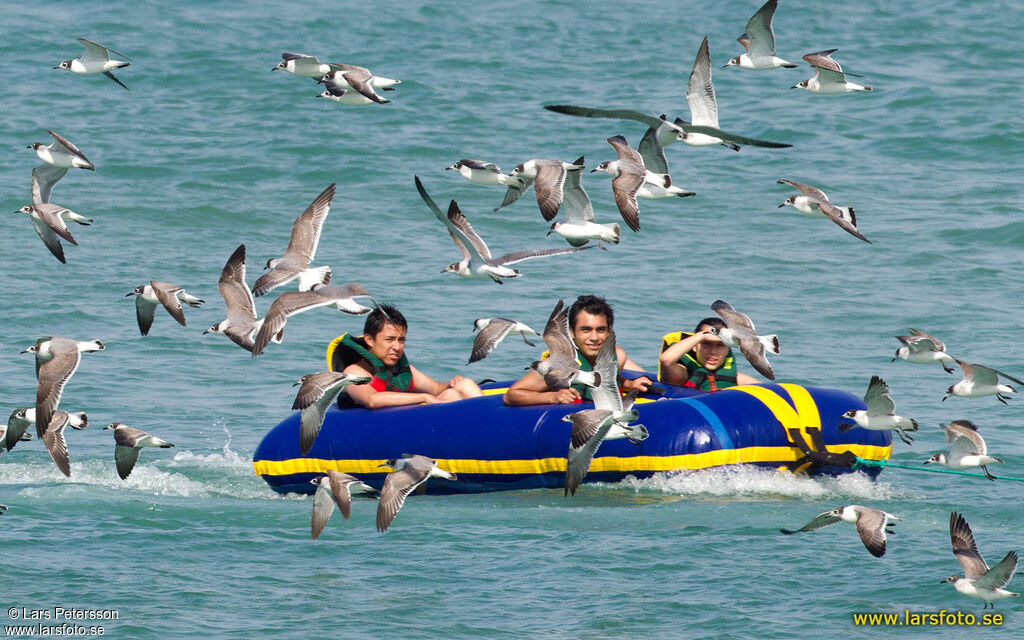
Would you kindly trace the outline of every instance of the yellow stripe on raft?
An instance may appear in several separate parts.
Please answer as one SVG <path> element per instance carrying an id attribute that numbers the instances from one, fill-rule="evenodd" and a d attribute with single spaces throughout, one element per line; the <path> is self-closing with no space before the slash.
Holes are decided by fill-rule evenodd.
<path id="1" fill-rule="evenodd" d="M 703 453 L 672 456 L 600 457 L 593 459 L 590 472 L 655 472 L 682 469 L 695 470 L 730 464 L 766 462 L 793 462 L 803 455 L 794 447 L 748 447 L 739 449 L 717 450 Z M 387 472 L 387 467 L 379 467 L 385 460 L 336 460 L 301 458 L 279 461 L 262 460 L 253 462 L 256 475 L 280 476 L 302 473 L 322 473 L 329 469 L 354 474 Z M 503 475 L 532 475 L 550 472 L 565 472 L 566 458 L 546 458 L 530 460 L 476 460 L 470 459 L 454 460 L 438 459 L 439 465 L 446 470 L 457 473 Z M 892 448 L 866 445 L 836 445 L 828 447 L 829 451 L 839 453 L 848 449 L 859 457 L 871 460 L 881 460 L 889 457 Z"/>

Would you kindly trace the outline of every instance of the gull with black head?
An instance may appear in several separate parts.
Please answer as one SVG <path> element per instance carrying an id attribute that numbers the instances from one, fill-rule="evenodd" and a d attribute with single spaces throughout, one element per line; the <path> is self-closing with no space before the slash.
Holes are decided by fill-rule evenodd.
<path id="1" fill-rule="evenodd" d="M 826 194 L 817 188 L 798 182 L 786 179 L 779 179 L 778 184 L 787 184 L 799 190 L 802 195 L 792 196 L 777 207 L 792 206 L 806 215 L 827 218 L 852 235 L 865 242 L 872 243 L 858 231 L 854 209 L 848 206 L 840 207 L 832 204 Z"/>
<path id="2" fill-rule="evenodd" d="M 140 452 L 142 447 L 167 448 L 175 447 L 174 445 L 139 429 L 132 428 L 117 421 L 106 426 L 103 430 L 113 430 L 115 442 L 115 462 L 119 477 L 124 481 L 130 475 L 139 457 Z"/>
<path id="3" fill-rule="evenodd" d="M 563 187 L 568 171 L 578 171 L 584 169 L 584 157 L 580 156 L 574 163 L 548 159 L 531 159 L 515 167 L 510 175 L 521 180 L 521 184 L 510 183 L 503 202 L 493 210 L 495 211 L 517 200 L 533 184 L 538 205 L 544 219 L 549 222 L 556 216 L 563 199 Z"/>
<path id="4" fill-rule="evenodd" d="M 948 364 L 955 363 L 955 359 L 946 352 L 946 347 L 942 341 L 922 331 L 911 328 L 909 330 L 912 335 L 895 336 L 904 346 L 897 349 L 891 363 L 898 359 L 902 359 L 912 363 L 920 363 L 927 364 L 938 362 L 947 373 L 951 373 L 955 370 Z"/>
<path id="5" fill-rule="evenodd" d="M 3 439 L 3 447 L 10 451 L 18 442 L 32 440 L 32 434 L 27 431 L 29 427 L 36 424 L 34 407 L 21 407 L 14 410 L 8 419 L 7 430 Z M 67 412 L 67 425 L 77 430 L 85 429 L 88 425 L 88 416 L 83 412 Z"/>
<path id="6" fill-rule="evenodd" d="M 942 401 L 951 396 L 968 397 L 981 397 L 993 395 L 1003 404 L 1007 404 L 1007 393 L 1018 393 L 1014 387 L 1000 382 L 1000 376 L 1024 386 L 1024 382 L 995 369 L 977 364 L 971 364 L 959 359 L 953 359 L 961 367 L 963 374 L 962 379 L 947 389 Z"/>
<path id="7" fill-rule="evenodd" d="M 624 399 L 618 387 L 618 365 L 614 331 L 610 331 L 595 359 L 594 370 L 600 377 L 600 384 L 591 390 L 595 408 L 579 411 L 565 416 L 561 419 L 572 424 L 569 448 L 567 455 L 566 480 L 564 495 L 574 494 L 589 470 L 597 450 L 603 441 L 625 438 L 637 446 L 650 435 L 644 425 L 629 425 L 639 417 L 637 411 L 632 407 L 639 391 L 634 389 Z"/>
<path id="8" fill-rule="evenodd" d="M 815 76 L 790 87 L 803 89 L 813 93 L 825 95 L 834 95 L 862 91 L 873 91 L 872 87 L 857 84 L 846 80 L 847 76 L 861 77 L 854 74 L 844 73 L 841 67 L 830 55 L 839 49 L 833 49 L 804 55 L 803 59 L 809 63 L 815 70 Z"/>
<path id="9" fill-rule="evenodd" d="M 469 182 L 482 185 L 496 185 L 516 188 L 520 191 L 524 191 L 526 186 L 523 178 L 502 173 L 499 166 L 494 163 L 473 159 L 461 159 L 448 167 L 444 170 L 456 170 Z"/>

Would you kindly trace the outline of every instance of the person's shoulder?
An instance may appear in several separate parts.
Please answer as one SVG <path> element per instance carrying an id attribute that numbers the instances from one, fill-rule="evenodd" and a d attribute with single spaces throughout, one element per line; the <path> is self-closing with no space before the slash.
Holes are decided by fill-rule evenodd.
<path id="1" fill-rule="evenodd" d="M 353 363 L 346 366 L 342 371 L 347 374 L 358 375 L 372 376 L 374 374 L 372 372 L 367 370 L 358 363 Z"/>

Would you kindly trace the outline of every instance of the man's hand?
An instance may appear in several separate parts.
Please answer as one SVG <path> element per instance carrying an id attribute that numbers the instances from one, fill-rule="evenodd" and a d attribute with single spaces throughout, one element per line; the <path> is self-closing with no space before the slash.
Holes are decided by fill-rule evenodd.
<path id="1" fill-rule="evenodd" d="M 623 380 L 621 388 L 625 393 L 635 389 L 645 393 L 654 382 L 649 377 L 645 376 L 641 376 L 637 378 Z"/>
<path id="2" fill-rule="evenodd" d="M 565 404 L 573 403 L 581 398 L 581 394 L 574 388 L 568 388 L 555 391 L 554 403 Z"/>

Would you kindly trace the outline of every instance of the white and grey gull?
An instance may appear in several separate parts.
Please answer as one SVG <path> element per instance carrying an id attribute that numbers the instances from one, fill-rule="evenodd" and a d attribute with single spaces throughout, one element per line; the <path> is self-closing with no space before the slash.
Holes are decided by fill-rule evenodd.
<path id="1" fill-rule="evenodd" d="M 93 41 L 83 38 L 77 38 L 78 42 L 85 48 L 85 52 L 75 58 L 63 61 L 53 69 L 64 69 L 76 74 L 87 75 L 101 73 L 124 88 L 129 89 L 126 85 L 113 75 L 112 70 L 129 66 L 130 62 L 109 59 L 111 54 L 128 57 L 111 49 Z"/>

